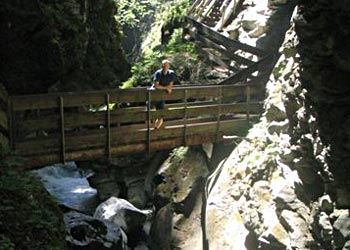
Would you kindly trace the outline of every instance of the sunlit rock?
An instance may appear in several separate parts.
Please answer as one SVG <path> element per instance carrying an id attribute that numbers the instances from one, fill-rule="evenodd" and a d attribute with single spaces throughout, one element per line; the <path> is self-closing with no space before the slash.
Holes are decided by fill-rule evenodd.
<path id="1" fill-rule="evenodd" d="M 290 210 L 283 210 L 281 213 L 281 222 L 288 232 L 291 240 L 291 247 L 295 249 L 312 249 L 312 246 L 315 246 L 316 244 L 309 229 L 308 222 L 297 213 Z"/>

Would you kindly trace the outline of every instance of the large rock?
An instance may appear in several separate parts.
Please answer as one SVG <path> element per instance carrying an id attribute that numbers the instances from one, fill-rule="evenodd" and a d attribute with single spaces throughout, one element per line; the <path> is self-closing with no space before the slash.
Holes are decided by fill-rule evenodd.
<path id="1" fill-rule="evenodd" d="M 118 225 L 117 225 L 88 216 L 77 212 L 72 211 L 64 214 L 64 219 L 66 226 L 66 233 L 67 231 L 66 240 L 71 248 L 71 249 L 88 250 L 127 250 L 127 238 Z"/>

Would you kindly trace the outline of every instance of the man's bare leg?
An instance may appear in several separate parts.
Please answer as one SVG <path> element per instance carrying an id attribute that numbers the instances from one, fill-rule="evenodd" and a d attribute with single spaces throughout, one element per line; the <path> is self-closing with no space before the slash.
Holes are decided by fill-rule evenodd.
<path id="1" fill-rule="evenodd" d="M 163 118 L 159 118 L 157 119 L 156 120 L 154 126 L 155 129 L 159 129 L 163 124 L 164 120 L 163 122 Z"/>

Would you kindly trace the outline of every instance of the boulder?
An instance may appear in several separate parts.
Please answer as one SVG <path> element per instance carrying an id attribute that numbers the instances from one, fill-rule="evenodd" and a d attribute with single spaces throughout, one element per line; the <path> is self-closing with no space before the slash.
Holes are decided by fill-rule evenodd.
<path id="1" fill-rule="evenodd" d="M 127 250 L 127 239 L 125 235 L 119 226 L 105 221 L 101 220 L 73 211 L 64 214 L 64 219 L 66 226 L 66 240 L 71 249 L 88 250 Z"/>

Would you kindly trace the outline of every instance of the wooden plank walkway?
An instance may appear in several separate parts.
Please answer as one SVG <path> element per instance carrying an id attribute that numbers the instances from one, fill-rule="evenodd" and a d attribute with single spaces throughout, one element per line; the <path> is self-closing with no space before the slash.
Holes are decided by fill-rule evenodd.
<path id="1" fill-rule="evenodd" d="M 9 110 L 9 117 L 11 117 L 11 141 L 14 149 L 21 155 L 28 159 L 28 169 L 53 163 L 82 160 L 88 160 L 124 154 L 172 148 L 183 145 L 194 145 L 211 142 L 222 141 L 223 135 L 235 135 L 244 133 L 262 111 L 262 102 L 251 99 L 251 95 L 255 95 L 264 91 L 264 87 L 259 84 L 237 84 L 231 85 L 175 86 L 172 94 L 168 94 L 163 91 L 138 88 L 123 90 L 119 89 L 106 91 L 98 91 L 79 93 L 62 93 L 20 96 L 12 96 L 9 100 L 12 104 Z M 166 110 L 153 110 L 148 103 L 160 100 L 166 100 Z M 163 117 L 165 121 L 164 127 L 160 129 L 153 129 L 152 122 L 159 117 Z"/>

